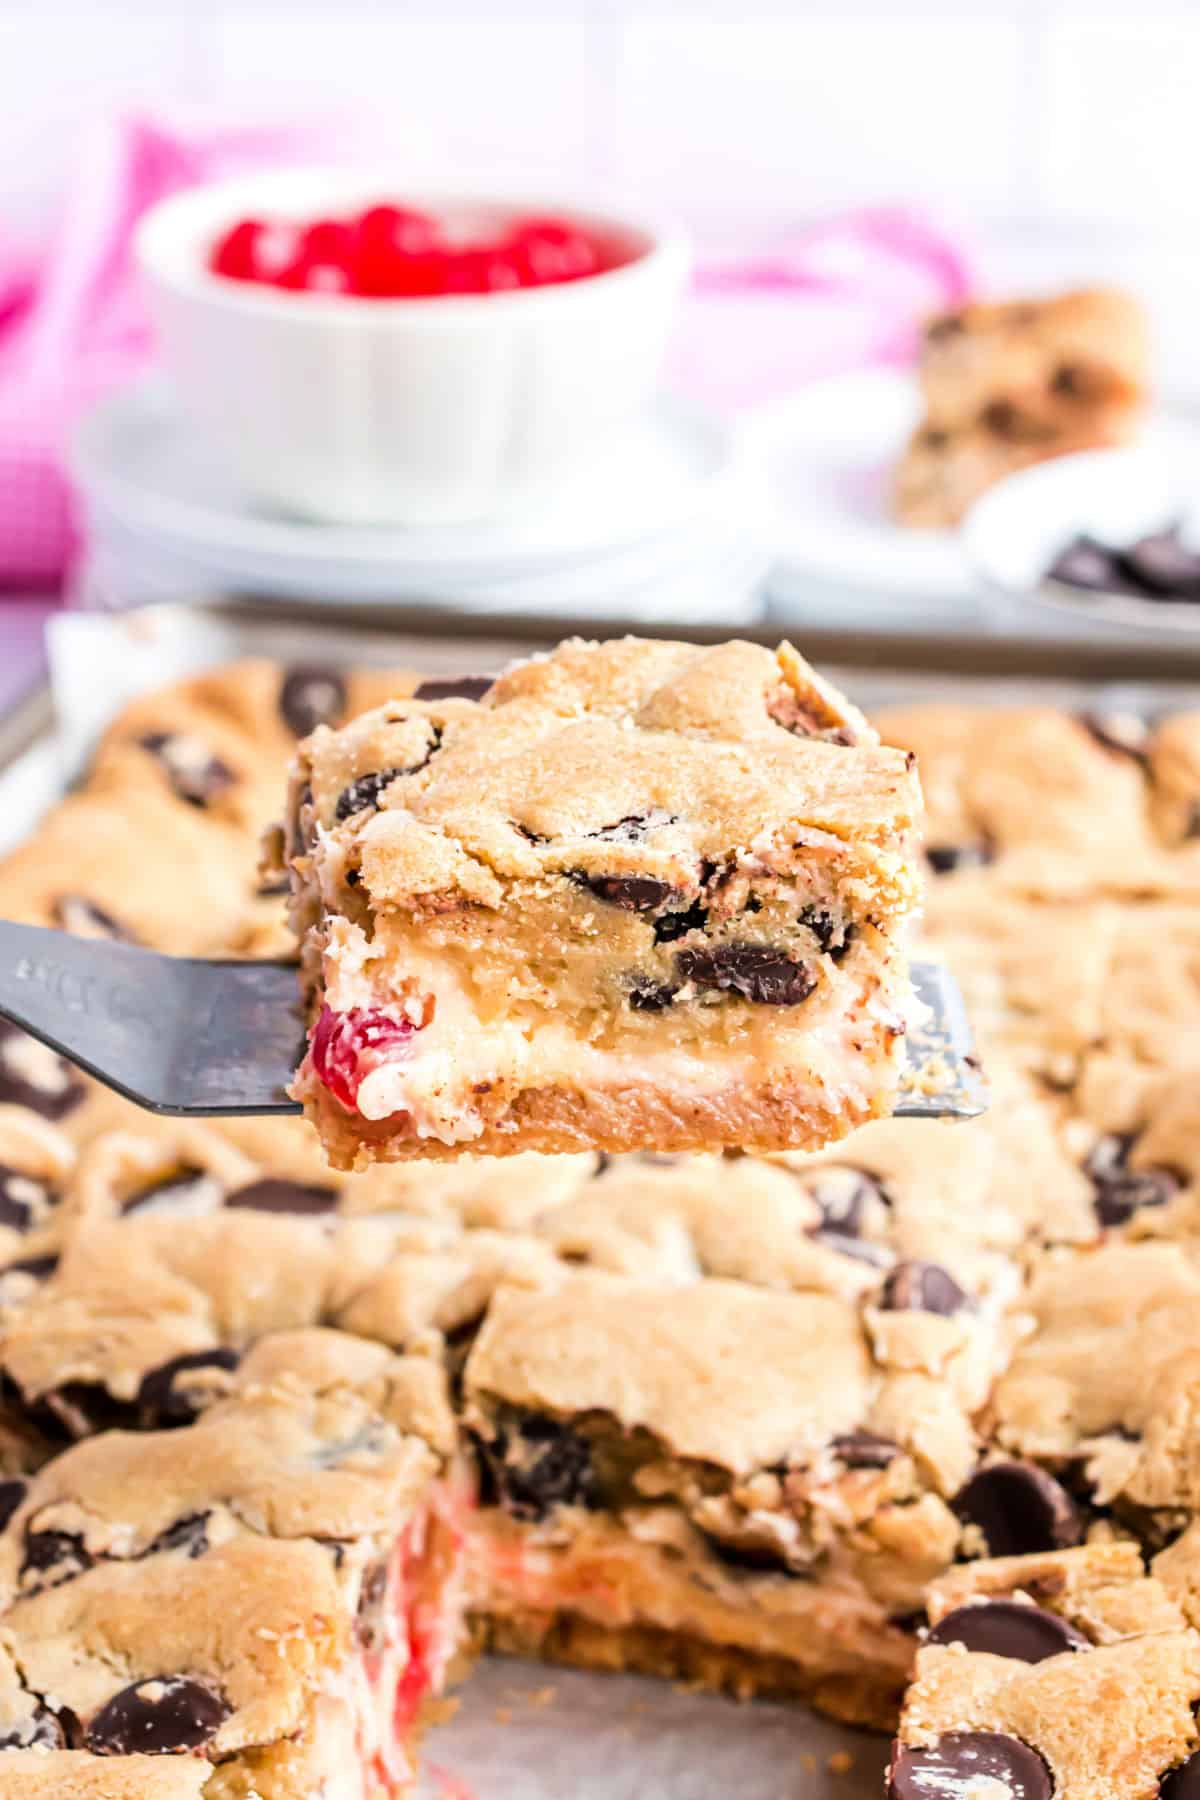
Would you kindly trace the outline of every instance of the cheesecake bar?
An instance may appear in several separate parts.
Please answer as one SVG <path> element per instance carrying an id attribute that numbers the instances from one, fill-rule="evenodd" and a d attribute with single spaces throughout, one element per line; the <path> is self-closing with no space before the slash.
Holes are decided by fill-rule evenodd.
<path id="1" fill-rule="evenodd" d="M 458 1575 L 462 1502 L 424 1359 L 411 1368 L 373 1347 L 320 1332 L 246 1371 L 240 1389 L 180 1433 L 108 1433 L 65 1452 L 27 1481 L 6 1484 L 0 1552 L 0 1781 L 16 1793 L 202 1793 L 210 1800 L 388 1799 L 410 1787 L 416 1736 L 459 1642 Z M 192 1788 L 157 1785 L 160 1766 L 201 1772 Z M 21 1788 L 27 1769 L 45 1777 L 48 1787 Z M 148 1786 L 120 1787 L 136 1767 Z"/>
<path id="2" fill-rule="evenodd" d="M 1133 1542 L 1111 1542 L 1048 1555 L 1010 1557 L 974 1565 L 932 1588 L 927 1605 L 930 1625 L 907 1697 L 888 1773 L 887 1800 L 972 1800 L 983 1793 L 1046 1800 L 1053 1794 L 1109 1800 L 1186 1799 L 1200 1779 L 1200 1638 L 1171 1582 L 1145 1570 Z"/>
<path id="3" fill-rule="evenodd" d="M 918 374 L 925 411 L 894 474 L 894 506 L 901 523 L 918 526 L 952 526 L 993 481 L 1051 456 L 1127 443 L 1140 427 L 1145 412 L 1148 353 L 1145 319 L 1133 298 L 1113 290 L 1089 290 L 1033 302 L 973 303 L 931 319 L 925 329 Z"/>
<path id="4" fill-rule="evenodd" d="M 463 1419 L 480 1457 L 480 1505 L 470 1531 L 470 1604 L 499 1648 L 590 1664 L 682 1675 L 747 1694 L 761 1689 L 803 1695 L 839 1717 L 882 1724 L 891 1716 L 914 1649 L 912 1626 L 928 1584 L 962 1555 L 981 1445 L 971 1422 L 1006 1354 L 1006 1321 L 995 1291 L 969 1292 L 942 1264 L 871 1256 L 869 1240 L 846 1251 L 865 1281 L 857 1300 L 829 1291 L 776 1291 L 709 1276 L 665 1294 L 661 1284 L 579 1269 L 535 1289 L 500 1287 L 466 1358 Z M 995 1492 L 995 1512 L 1007 1521 L 1009 1496 Z M 1050 1546 L 1020 1521 L 1034 1548 Z"/>
<path id="5" fill-rule="evenodd" d="M 633 639 L 609 643 L 569 642 L 504 674 L 479 697 L 395 701 L 338 732 L 319 730 L 303 746 L 293 775 L 289 821 L 275 848 L 293 879 L 293 912 L 312 1015 L 309 1047 L 293 1090 L 318 1128 L 333 1166 L 474 1152 L 814 1147 L 891 1108 L 898 1077 L 909 992 L 904 939 L 920 890 L 913 842 L 921 801 L 911 758 L 879 747 L 873 730 L 786 645 L 775 653 L 737 642 L 713 649 Z"/>

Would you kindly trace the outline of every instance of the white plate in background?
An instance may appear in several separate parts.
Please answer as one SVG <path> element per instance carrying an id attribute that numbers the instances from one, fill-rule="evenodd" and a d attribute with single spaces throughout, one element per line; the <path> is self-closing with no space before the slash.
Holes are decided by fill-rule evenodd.
<path id="1" fill-rule="evenodd" d="M 903 528 L 890 515 L 886 499 L 889 473 L 919 416 L 919 400 L 910 371 L 874 367 L 812 383 L 749 414 L 741 427 L 747 484 L 754 490 L 763 529 L 775 560 L 769 583 L 773 598 L 802 603 L 807 592 L 823 584 L 847 597 L 860 594 L 862 610 L 880 615 L 881 628 L 894 628 L 898 616 L 960 612 L 979 591 L 955 531 Z"/>
<path id="2" fill-rule="evenodd" d="M 90 515 L 101 533 L 122 531 L 166 556 L 176 555 L 234 588 L 359 601 L 440 600 L 453 589 L 540 577 L 660 545 L 722 516 L 737 485 L 737 435 L 713 414 L 664 396 L 627 439 L 583 476 L 572 476 L 554 497 L 497 522 L 408 528 L 328 525 L 273 514 L 249 498 L 185 427 L 160 381 L 138 382 L 108 398 L 83 422 L 76 436 L 74 467 Z"/>
<path id="3" fill-rule="evenodd" d="M 1071 615 L 1077 623 L 1132 628 L 1140 634 L 1188 635 L 1200 640 L 1200 602 L 1164 601 L 1084 590 L 1044 579 L 1046 568 L 1070 541 L 1083 533 L 1117 549 L 1178 519 L 1186 541 L 1200 545 L 1200 426 L 1175 415 L 1154 420 L 1143 444 L 1133 448 L 1091 451 L 1048 461 L 998 482 L 973 506 L 962 528 L 963 548 L 980 580 L 995 592 L 1024 607 Z"/>

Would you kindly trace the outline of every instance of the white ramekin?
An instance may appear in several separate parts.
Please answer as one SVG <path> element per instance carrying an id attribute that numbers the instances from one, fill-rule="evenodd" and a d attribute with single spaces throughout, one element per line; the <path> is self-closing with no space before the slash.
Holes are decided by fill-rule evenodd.
<path id="1" fill-rule="evenodd" d="M 267 503 L 313 519 L 357 523 L 418 523 L 493 518 L 542 495 L 551 496 L 556 479 L 602 453 L 652 396 L 688 260 L 682 237 L 638 221 L 553 204 L 410 193 L 394 173 L 293 170 L 245 177 L 188 191 L 151 209 L 135 240 L 164 364 L 183 410 L 251 492 Z M 310 220 L 386 200 L 418 205 L 452 221 L 552 211 L 629 246 L 634 258 L 609 272 L 571 283 L 481 295 L 386 300 L 285 292 L 215 276 L 206 265 L 209 248 L 222 231 L 242 216 Z"/>

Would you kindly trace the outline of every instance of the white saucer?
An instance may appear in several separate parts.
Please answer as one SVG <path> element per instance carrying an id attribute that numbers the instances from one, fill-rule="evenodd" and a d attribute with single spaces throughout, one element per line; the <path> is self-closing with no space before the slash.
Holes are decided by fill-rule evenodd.
<path id="1" fill-rule="evenodd" d="M 326 525 L 274 515 L 242 493 L 186 428 L 162 384 L 152 379 L 110 397 L 84 421 L 76 436 L 74 468 L 98 532 L 136 540 L 163 557 L 176 556 L 230 587 L 287 595 L 364 602 L 468 600 L 467 589 L 539 580 L 594 564 L 596 576 L 607 559 L 624 559 L 623 575 L 644 551 L 648 566 L 664 545 L 720 517 L 737 479 L 736 435 L 716 417 L 664 396 L 631 437 L 590 470 L 516 516 L 492 523 L 406 528 Z"/>
<path id="2" fill-rule="evenodd" d="M 816 583 L 873 596 L 892 613 L 957 611 L 978 589 L 954 531 L 903 528 L 888 515 L 887 476 L 917 418 L 920 406 L 911 374 L 895 369 L 867 369 L 806 385 L 785 399 L 756 410 L 744 420 L 742 442 L 747 481 L 757 489 L 764 510 L 761 524 L 776 558 L 769 583 L 774 597 L 801 599 Z"/>

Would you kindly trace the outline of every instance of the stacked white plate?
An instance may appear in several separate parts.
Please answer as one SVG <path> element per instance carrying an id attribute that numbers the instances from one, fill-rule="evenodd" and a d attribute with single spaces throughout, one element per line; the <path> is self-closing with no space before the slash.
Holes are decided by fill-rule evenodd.
<path id="1" fill-rule="evenodd" d="M 329 525 L 273 514 L 241 491 L 182 420 L 163 385 L 151 379 L 110 397 L 85 420 L 76 438 L 74 466 L 87 514 L 90 560 L 85 576 L 86 599 L 108 605 L 238 591 L 260 599 L 313 600 L 382 608 L 419 605 L 466 614 L 538 614 L 670 624 L 743 623 L 757 616 L 768 553 L 752 536 L 737 436 L 717 418 L 675 400 L 662 399 L 629 437 L 580 476 L 503 522 L 401 528 Z"/>

